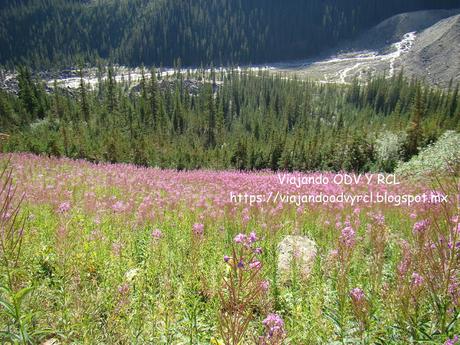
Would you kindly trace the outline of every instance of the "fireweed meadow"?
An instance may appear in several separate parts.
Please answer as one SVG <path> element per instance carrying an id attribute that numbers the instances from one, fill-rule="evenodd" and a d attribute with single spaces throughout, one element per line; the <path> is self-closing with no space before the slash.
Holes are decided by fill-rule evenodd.
<path id="1" fill-rule="evenodd" d="M 1 261 L 0 320 L 3 342 L 27 344 L 52 340 L 64 344 L 288 344 L 456 344 L 460 333 L 459 318 L 460 290 L 460 234 L 458 174 L 422 181 L 402 180 L 400 185 L 367 184 L 366 179 L 355 185 L 280 185 L 277 175 L 270 172 L 249 173 L 200 171 L 184 172 L 144 168 L 121 164 L 94 164 L 83 161 L 40 157 L 28 154 L 1 155 Z M 278 202 L 236 203 L 229 198 L 231 193 L 339 194 L 343 192 L 357 194 L 371 191 L 395 195 L 424 193 L 448 196 L 448 201 L 395 206 L 390 204 L 294 204 Z M 289 272 L 281 273 L 278 267 L 279 243 L 288 235 L 304 235 L 315 241 L 317 252 L 310 272 L 300 270 L 294 255 Z"/>

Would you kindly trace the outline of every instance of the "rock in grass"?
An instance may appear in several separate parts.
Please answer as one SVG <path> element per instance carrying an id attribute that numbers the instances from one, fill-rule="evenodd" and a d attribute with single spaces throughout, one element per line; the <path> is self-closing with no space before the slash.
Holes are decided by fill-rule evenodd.
<path id="1" fill-rule="evenodd" d="M 306 236 L 294 236 L 287 236 L 282 240 L 278 246 L 279 257 L 278 258 L 278 274 L 281 282 L 285 282 L 289 280 L 293 268 L 297 270 L 301 275 L 305 279 L 309 277 L 317 254 L 316 243 Z"/>

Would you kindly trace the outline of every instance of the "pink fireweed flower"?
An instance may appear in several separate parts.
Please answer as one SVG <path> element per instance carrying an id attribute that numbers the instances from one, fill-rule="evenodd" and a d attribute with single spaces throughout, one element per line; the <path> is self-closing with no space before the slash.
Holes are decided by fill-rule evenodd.
<path id="1" fill-rule="evenodd" d="M 269 281 L 265 280 L 261 282 L 260 285 L 261 289 L 265 292 L 267 292 L 269 289 L 270 284 Z"/>
<path id="2" fill-rule="evenodd" d="M 124 212 L 127 208 L 127 207 L 123 201 L 118 201 L 113 205 L 112 206 L 112 210 L 119 213 Z"/>
<path id="3" fill-rule="evenodd" d="M 60 204 L 58 208 L 58 212 L 61 213 L 65 213 L 69 211 L 71 207 L 70 202 L 64 202 Z"/>
<path id="4" fill-rule="evenodd" d="M 245 234 L 239 233 L 241 234 L 236 235 L 234 239 L 234 242 L 238 244 L 240 244 L 244 242 L 245 242 L 247 236 Z"/>
<path id="5" fill-rule="evenodd" d="M 351 299 L 352 309 L 355 316 L 363 327 L 366 322 L 368 310 L 368 305 L 364 291 L 360 288 L 356 287 L 351 290 L 349 294 Z"/>
<path id="6" fill-rule="evenodd" d="M 452 231 L 455 235 L 456 232 L 459 236 L 460 234 L 460 223 L 455 224 L 455 221 L 454 223 L 454 227 L 453 225 Z"/>
<path id="7" fill-rule="evenodd" d="M 401 242 L 402 258 L 397 268 L 399 276 L 405 276 L 410 266 L 412 261 L 411 257 L 411 253 L 409 245 L 410 244 L 406 241 L 404 240 Z"/>
<path id="8" fill-rule="evenodd" d="M 460 339 L 458 335 L 455 335 L 452 339 L 448 339 L 444 344 L 445 345 L 453 345 L 458 344 Z"/>
<path id="9" fill-rule="evenodd" d="M 259 261 L 254 261 L 250 263 L 249 266 L 252 269 L 259 269 L 261 266 L 261 262 Z"/>
<path id="10" fill-rule="evenodd" d="M 355 238 L 356 236 L 355 232 L 353 228 L 349 226 L 346 226 L 342 231 L 340 238 L 341 243 L 343 243 L 346 247 L 350 247 L 354 246 L 355 242 Z"/>
<path id="11" fill-rule="evenodd" d="M 451 234 L 450 237 L 447 242 L 447 246 L 450 249 L 460 248 L 460 242 L 455 241 L 455 239 L 457 239 L 457 237 L 455 233 L 453 234 Z M 440 238 L 439 243 L 442 244 L 445 242 L 446 242 L 446 241 L 442 239 L 444 238 Z"/>
<path id="12" fill-rule="evenodd" d="M 254 249 L 254 253 L 257 254 L 261 254 L 263 250 L 261 249 L 263 248 L 258 247 Z"/>
<path id="13" fill-rule="evenodd" d="M 4 213 L 1 217 L 2 220 L 7 221 L 11 218 L 12 213 L 11 212 L 8 212 Z"/>
<path id="14" fill-rule="evenodd" d="M 425 244 L 425 246 L 426 248 L 431 250 L 436 249 L 436 244 L 434 242 L 430 241 L 429 243 Z"/>
<path id="15" fill-rule="evenodd" d="M 429 221 L 427 220 L 421 220 L 423 221 L 416 222 L 413 227 L 413 234 L 415 235 L 423 233 L 429 226 Z"/>
<path id="16" fill-rule="evenodd" d="M 423 285 L 424 281 L 424 279 L 421 275 L 416 272 L 413 272 L 411 279 L 411 285 L 416 288 L 417 288 Z"/>
<path id="17" fill-rule="evenodd" d="M 125 282 L 126 283 L 121 284 L 118 288 L 118 292 L 119 294 L 124 296 L 128 294 L 130 289 L 129 286 L 129 284 Z"/>
<path id="18" fill-rule="evenodd" d="M 355 303 L 358 303 L 364 300 L 365 299 L 365 295 L 363 290 L 357 287 L 357 288 L 352 289 L 350 292 L 350 296 Z"/>
<path id="19" fill-rule="evenodd" d="M 195 223 L 193 226 L 193 233 L 197 236 L 202 236 L 204 233 L 204 224 L 200 223 Z"/>
<path id="20" fill-rule="evenodd" d="M 272 339 L 272 338 L 281 340 L 284 337 L 285 333 L 284 326 L 284 322 L 282 318 L 277 314 L 273 313 L 270 313 L 262 322 L 266 329 L 266 338 L 268 339 Z"/>
<path id="21" fill-rule="evenodd" d="M 373 214 L 373 218 L 376 223 L 380 225 L 384 225 L 385 223 L 385 218 L 383 214 L 379 213 L 375 214 Z"/>
<path id="22" fill-rule="evenodd" d="M 235 236 L 234 241 L 235 243 L 244 245 L 244 246 L 248 248 L 252 247 L 253 244 L 258 241 L 258 240 L 257 236 L 255 232 L 252 232 L 248 235 L 250 236 L 241 233 Z"/>
<path id="23" fill-rule="evenodd" d="M 257 241 L 257 239 L 258 241 L 257 236 L 255 232 L 251 232 L 249 236 L 249 240 L 250 244 L 251 244 Z"/>
<path id="24" fill-rule="evenodd" d="M 153 239 L 158 240 L 162 238 L 163 236 L 163 235 L 160 229 L 155 229 L 153 230 L 151 235 Z"/>
<path id="25" fill-rule="evenodd" d="M 458 305 L 460 301 L 460 284 L 458 280 L 454 277 L 453 276 L 450 280 L 448 288 L 448 292 L 452 300 L 455 305 Z"/>
<path id="26" fill-rule="evenodd" d="M 230 261 L 230 257 L 226 255 L 224 255 L 224 262 L 227 263 Z"/>

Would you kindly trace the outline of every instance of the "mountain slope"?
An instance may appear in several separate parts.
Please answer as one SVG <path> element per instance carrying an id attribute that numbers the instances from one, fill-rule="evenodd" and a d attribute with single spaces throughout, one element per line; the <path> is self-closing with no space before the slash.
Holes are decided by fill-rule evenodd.
<path id="1" fill-rule="evenodd" d="M 180 58 L 182 65 L 211 65 L 257 63 L 309 57 L 317 54 L 397 13 L 423 9 L 460 7 L 460 0 L 407 0 L 403 2 L 399 0 L 337 0 L 186 0 L 3 0 L 0 13 L 0 64 L 13 64 L 24 63 L 36 67 L 76 64 L 78 60 L 94 63 L 100 58 L 127 65 L 160 65 L 171 66 Z"/>
<path id="2" fill-rule="evenodd" d="M 384 21 L 361 35 L 355 40 L 343 43 L 330 51 L 328 55 L 324 55 L 315 59 L 276 64 L 272 65 L 275 70 L 299 74 L 304 77 L 325 82 L 351 83 L 354 78 L 366 80 L 369 75 L 382 74 L 391 77 L 403 69 L 406 75 L 413 76 L 419 79 L 424 79 L 430 83 L 444 88 L 448 87 L 451 79 L 455 83 L 460 81 L 460 9 L 442 10 L 421 11 L 399 14 Z"/>
<path id="3" fill-rule="evenodd" d="M 381 48 L 398 41 L 407 33 L 412 32 L 420 32 L 432 26 L 441 20 L 460 13 L 460 9 L 451 9 L 449 10 L 425 10 L 398 14 L 387 19 L 360 35 L 357 39 L 347 43 L 349 48 L 356 49 L 362 48 L 369 49 L 381 49 Z"/>
<path id="4" fill-rule="evenodd" d="M 405 58 L 402 64 L 405 71 L 409 74 L 424 78 L 431 83 L 445 87 L 448 85 L 451 79 L 455 83 L 460 82 L 460 15 L 456 15 L 443 20 L 420 33 L 414 43 L 414 45 L 409 53 Z"/>

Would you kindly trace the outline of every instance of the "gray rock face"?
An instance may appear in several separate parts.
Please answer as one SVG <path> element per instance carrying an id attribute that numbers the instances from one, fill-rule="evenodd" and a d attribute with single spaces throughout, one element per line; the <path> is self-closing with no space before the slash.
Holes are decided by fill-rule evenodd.
<path id="1" fill-rule="evenodd" d="M 454 9 L 450 10 L 425 10 L 413 12 L 403 13 L 390 17 L 368 31 L 360 35 L 354 42 L 350 42 L 349 45 L 354 49 L 376 49 L 378 50 L 392 43 L 399 41 L 404 34 L 411 32 L 420 32 L 434 25 L 438 22 L 446 18 L 456 15 L 460 13 L 460 9 Z"/>
<path id="2" fill-rule="evenodd" d="M 0 89 L 5 91 L 9 93 L 17 95 L 19 90 L 18 83 L 17 78 L 16 80 L 16 75 L 12 73 L 7 73 L 6 71 L 0 70 Z"/>
<path id="3" fill-rule="evenodd" d="M 402 70 L 406 76 L 424 80 L 428 83 L 444 89 L 448 88 L 451 78 L 454 86 L 460 81 L 460 8 L 451 10 L 432 10 L 404 13 L 389 18 L 350 41 L 344 41 L 315 59 L 308 60 L 287 64 L 278 63 L 277 68 L 282 71 L 315 80 L 326 82 L 351 83 L 355 77 L 363 82 L 367 81 L 369 75 L 385 75 L 389 77 L 396 75 Z"/>
<path id="4" fill-rule="evenodd" d="M 282 240 L 278 246 L 279 257 L 278 258 L 278 273 L 281 281 L 286 282 L 289 278 L 293 266 L 296 266 L 299 270 L 303 278 L 308 278 L 312 270 L 317 253 L 316 243 L 312 240 L 305 236 L 294 236 L 287 236 Z"/>
<path id="5" fill-rule="evenodd" d="M 405 71 L 410 75 L 414 75 L 425 79 L 432 84 L 445 88 L 449 85 L 449 81 L 452 79 L 454 87 L 460 80 L 460 15 L 456 15 L 440 21 L 436 24 L 420 33 L 415 41 L 414 46 L 404 60 L 403 65 Z"/>

